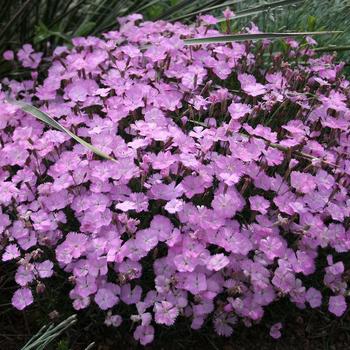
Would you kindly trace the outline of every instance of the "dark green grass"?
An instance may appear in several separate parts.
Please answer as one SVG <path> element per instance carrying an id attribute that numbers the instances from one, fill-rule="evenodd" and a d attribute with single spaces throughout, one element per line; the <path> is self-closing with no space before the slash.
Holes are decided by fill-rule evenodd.
<path id="1" fill-rule="evenodd" d="M 287 31 L 334 30 L 341 30 L 345 32 L 334 38 L 325 38 L 320 42 L 323 46 L 332 44 L 343 47 L 350 44 L 349 32 L 350 18 L 349 14 L 350 6 L 350 0 L 225 0 L 93 0 L 2 0 L 0 8 L 0 54 L 7 48 L 15 48 L 27 42 L 34 43 L 38 48 L 42 49 L 68 42 L 73 36 L 97 35 L 102 32 L 117 27 L 116 18 L 133 13 L 142 13 L 146 20 L 155 20 L 159 19 L 172 20 L 178 19 L 187 22 L 193 22 L 198 14 L 208 13 L 220 17 L 227 4 L 240 18 L 233 21 L 234 28 L 239 29 L 253 21 L 264 31 Z"/>
<path id="2" fill-rule="evenodd" d="M 331 37 L 323 37 L 317 38 L 318 46 L 329 49 L 330 52 L 339 50 L 341 53 L 340 58 L 347 59 L 350 40 L 350 0 L 305 0 L 304 2 L 295 5 L 277 9 L 273 11 L 267 11 L 258 15 L 249 17 L 253 21 L 264 31 L 302 31 L 325 30 L 339 30 L 344 32 Z M 254 6 L 258 3 L 263 3 L 265 1 L 247 0 L 243 3 L 237 4 L 238 10 L 245 8 L 248 6 Z M 243 25 L 242 20 L 238 24 Z M 333 44 L 334 48 L 329 48 Z"/>

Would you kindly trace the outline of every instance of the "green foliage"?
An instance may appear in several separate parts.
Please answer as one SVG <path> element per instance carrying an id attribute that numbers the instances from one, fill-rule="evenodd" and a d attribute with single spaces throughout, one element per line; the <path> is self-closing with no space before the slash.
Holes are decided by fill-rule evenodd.
<path id="1" fill-rule="evenodd" d="M 72 37 L 76 36 L 97 35 L 107 30 L 117 26 L 117 17 L 123 16 L 133 13 L 142 13 L 146 20 L 154 20 L 158 19 L 177 20 L 188 22 L 194 21 L 199 14 L 209 13 L 223 20 L 222 11 L 227 6 L 235 12 L 235 16 L 231 23 L 233 31 L 237 31 L 252 21 L 256 23 L 262 31 L 267 32 L 340 30 L 344 32 L 331 37 L 325 37 L 319 38 L 319 46 L 332 50 L 340 46 L 345 50 L 350 43 L 350 19 L 348 15 L 350 7 L 350 0 L 213 0 L 56 0 L 2 0 L 0 8 L 0 54 L 5 50 L 10 48 L 15 49 L 26 43 L 34 43 L 36 49 L 45 51 L 50 47 L 69 43 Z M 225 32 L 228 24 L 224 20 L 218 27 Z M 6 71 L 6 63 L 0 62 L 0 71 Z"/>
<path id="2" fill-rule="evenodd" d="M 55 46 L 69 41 L 73 36 L 96 35 L 117 25 L 116 18 L 133 13 L 142 13 L 146 19 L 170 19 L 176 14 L 182 14 L 201 9 L 208 5 L 219 4 L 219 0 L 200 0 L 194 1 L 182 0 L 71 0 L 1 0 L 0 13 L 0 53 L 9 48 L 16 48 L 25 43 L 35 43 L 38 49 L 45 49 L 47 42 Z"/>
<path id="3" fill-rule="evenodd" d="M 219 43 L 235 42 L 240 41 L 253 40 L 251 41 L 266 39 L 272 39 L 296 37 L 301 37 L 309 35 L 312 36 L 335 34 L 340 34 L 336 31 L 325 31 L 323 32 L 312 32 L 282 33 L 278 33 L 270 32 L 266 33 L 246 34 L 223 35 L 212 37 L 199 38 L 189 39 L 184 40 L 185 44 L 189 46 L 192 45 Z"/>
<path id="4" fill-rule="evenodd" d="M 77 322 L 76 315 L 72 315 L 63 321 L 59 324 L 55 326 L 54 325 L 44 326 L 27 342 L 21 350 L 43 350 L 54 340 L 66 330 L 70 327 Z"/>
<path id="5" fill-rule="evenodd" d="M 70 350 L 69 345 L 69 344 L 68 340 L 64 339 L 65 340 L 61 340 L 58 342 L 56 350 Z"/>
<path id="6" fill-rule="evenodd" d="M 257 24 L 262 31 L 270 32 L 277 31 L 281 32 L 288 31 L 312 31 L 335 30 L 342 31 L 338 35 L 321 37 L 316 39 L 320 47 L 329 47 L 332 49 L 342 45 L 343 48 L 350 44 L 350 18 L 349 14 L 350 8 L 350 0 L 306 0 L 287 6 L 279 7 L 242 19 L 237 20 L 236 27 L 244 26 L 247 20 L 252 21 Z M 266 1 L 256 0 L 247 0 L 237 4 L 237 13 L 251 7 L 255 7 L 259 4 L 266 4 Z"/>

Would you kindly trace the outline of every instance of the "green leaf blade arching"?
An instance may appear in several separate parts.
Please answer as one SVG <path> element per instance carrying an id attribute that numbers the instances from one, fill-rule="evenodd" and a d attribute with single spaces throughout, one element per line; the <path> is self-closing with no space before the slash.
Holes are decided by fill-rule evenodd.
<path id="1" fill-rule="evenodd" d="M 31 115 L 37 119 L 58 130 L 67 134 L 76 141 L 97 155 L 105 159 L 109 160 L 116 161 L 115 159 L 92 145 L 81 138 L 63 126 L 47 114 L 43 112 L 39 109 L 30 104 L 20 101 L 9 98 L 8 97 L 7 102 L 13 105 L 17 106 L 23 111 Z"/>
<path id="2" fill-rule="evenodd" d="M 186 46 L 203 44 L 222 43 L 240 41 L 252 40 L 275 39 L 293 37 L 304 36 L 319 35 L 323 35 L 338 34 L 342 32 L 336 31 L 323 31 L 321 32 L 303 32 L 287 33 L 289 32 L 283 33 L 262 33 L 248 34 L 244 33 L 242 34 L 224 35 L 212 37 L 185 39 L 184 41 Z"/>

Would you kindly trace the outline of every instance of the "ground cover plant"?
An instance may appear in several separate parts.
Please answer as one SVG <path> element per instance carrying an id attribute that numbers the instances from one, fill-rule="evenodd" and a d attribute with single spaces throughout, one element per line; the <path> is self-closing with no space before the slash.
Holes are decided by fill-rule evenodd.
<path id="1" fill-rule="evenodd" d="M 12 297 L 12 304 L 18 311 L 30 307 L 57 275 L 64 276 L 71 286 L 65 297 L 77 311 L 98 306 L 105 314 L 105 325 L 116 328 L 126 323 L 133 325 L 133 337 L 144 346 L 156 337 L 154 325 L 175 327 L 178 320 L 187 320 L 195 331 L 209 321 L 219 336 L 229 337 L 240 323 L 248 327 L 260 322 L 269 306 L 278 300 L 289 300 L 299 308 L 320 308 L 340 318 L 346 311 L 350 240 L 349 219 L 350 142 L 349 83 L 342 74 L 343 64 L 335 63 L 332 55 L 316 56 L 313 48 L 317 41 L 308 36 L 304 40 L 286 39 L 276 48 L 270 40 L 203 44 L 185 38 L 218 36 L 215 17 L 202 15 L 197 26 L 166 22 L 144 22 L 139 14 L 120 19 L 120 29 L 107 32 L 102 37 L 75 37 L 70 48 L 59 46 L 50 57 L 34 51 L 29 43 L 16 53 L 6 50 L 4 59 L 32 70 L 29 80 L 2 79 L 0 150 L 0 225 L 2 264 L 17 265 L 14 279 L 18 286 Z M 15 105 L 14 100 L 34 105 L 99 150 L 98 155 L 62 131 L 52 129 L 23 111 L 23 105 Z M 283 324 L 277 320 L 269 330 L 273 338 L 280 338 Z M 244 32 L 259 35 L 259 28 L 252 23 Z M 43 77 L 36 72 L 43 62 L 49 66 Z M 228 20 L 234 15 L 228 10 L 223 13 Z"/>

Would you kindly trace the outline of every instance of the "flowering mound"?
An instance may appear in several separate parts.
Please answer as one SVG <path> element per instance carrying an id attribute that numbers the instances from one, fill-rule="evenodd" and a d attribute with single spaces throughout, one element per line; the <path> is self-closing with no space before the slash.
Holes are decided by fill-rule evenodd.
<path id="1" fill-rule="evenodd" d="M 282 298 L 288 298 L 300 308 L 318 308 L 324 303 L 332 314 L 340 316 L 346 311 L 345 255 L 350 251 L 349 209 L 350 159 L 350 137 L 349 82 L 341 75 L 342 66 L 333 64 L 333 56 L 315 58 L 310 37 L 302 47 L 294 40 L 286 41 L 283 54 L 271 54 L 271 42 L 215 44 L 188 47 L 184 45 L 183 38 L 219 35 L 217 31 L 210 28 L 213 18 L 205 15 L 198 27 L 162 22 L 143 22 L 135 15 L 122 20 L 120 30 L 105 33 L 103 39 L 93 37 L 73 39 L 73 48 L 58 47 L 51 56 L 43 58 L 28 45 L 16 55 L 24 66 L 33 68 L 49 66 L 42 81 L 34 70 L 31 79 L 20 82 L 6 79 L 2 82 L 0 122 L 0 236 L 3 262 L 16 260 L 19 266 L 14 279 L 19 286 L 11 301 L 19 311 L 27 307 L 44 288 L 45 279 L 64 269 L 72 285 L 69 295 L 76 310 L 89 307 L 93 302 L 106 312 L 106 324 L 116 326 L 128 319 L 138 324 L 133 336 L 143 344 L 151 342 L 154 336 L 154 324 L 173 325 L 178 317 L 189 317 L 193 329 L 198 329 L 210 317 L 217 333 L 226 336 L 232 333 L 234 324 L 241 319 L 247 326 L 262 319 L 266 306 Z M 52 129 L 4 100 L 8 96 L 34 104 L 69 129 L 115 159 L 103 160 L 64 133 Z M 309 277 L 316 273 L 316 263 L 323 260 L 326 266 L 315 283 Z M 271 336 L 280 337 L 281 323 L 271 327 Z M 134 315 L 124 314 L 123 304 L 133 308 Z M 272 55 L 272 65 L 264 64 L 268 55 Z"/>

